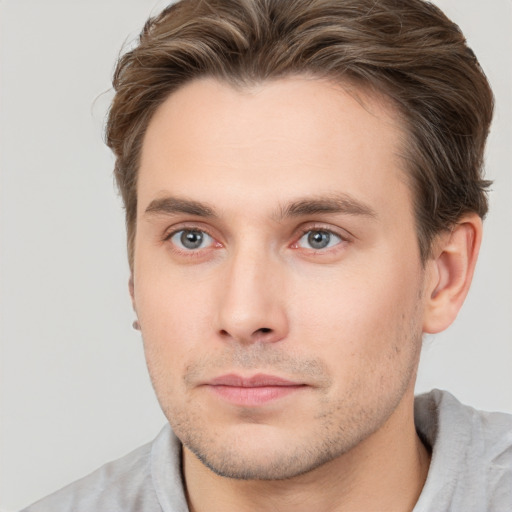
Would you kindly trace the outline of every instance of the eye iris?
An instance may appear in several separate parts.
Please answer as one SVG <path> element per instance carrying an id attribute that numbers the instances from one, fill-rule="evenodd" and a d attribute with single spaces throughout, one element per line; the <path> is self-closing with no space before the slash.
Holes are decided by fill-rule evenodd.
<path id="1" fill-rule="evenodd" d="M 198 231 L 184 231 L 180 237 L 180 241 L 185 248 L 192 249 L 196 249 L 200 247 L 203 241 L 203 234 Z"/>
<path id="2" fill-rule="evenodd" d="M 326 232 L 318 231 L 313 231 L 308 234 L 308 242 L 311 247 L 315 249 L 322 249 L 328 246 L 330 239 L 330 234 Z"/>

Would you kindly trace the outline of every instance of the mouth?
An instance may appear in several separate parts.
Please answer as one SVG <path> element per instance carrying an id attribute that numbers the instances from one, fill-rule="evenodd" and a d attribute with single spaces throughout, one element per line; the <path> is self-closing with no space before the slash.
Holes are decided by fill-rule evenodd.
<path id="1" fill-rule="evenodd" d="M 212 379 L 205 384 L 208 389 L 219 398 L 234 405 L 246 407 L 254 407 L 263 405 L 280 399 L 297 392 L 306 388 L 306 384 L 291 381 L 275 376 L 263 374 L 259 374 L 249 377 L 244 377 L 234 374 L 228 374 Z"/>

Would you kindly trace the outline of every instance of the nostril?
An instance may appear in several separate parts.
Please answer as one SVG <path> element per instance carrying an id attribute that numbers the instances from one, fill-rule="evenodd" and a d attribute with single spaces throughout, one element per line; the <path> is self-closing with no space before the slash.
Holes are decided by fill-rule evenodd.
<path id="1" fill-rule="evenodd" d="M 261 328 L 256 331 L 256 332 L 265 333 L 269 333 L 273 330 L 269 328 Z"/>

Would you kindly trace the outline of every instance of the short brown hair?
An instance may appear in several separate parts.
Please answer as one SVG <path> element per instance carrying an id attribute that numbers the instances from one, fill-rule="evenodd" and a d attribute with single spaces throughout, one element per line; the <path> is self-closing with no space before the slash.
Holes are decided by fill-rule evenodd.
<path id="1" fill-rule="evenodd" d="M 138 45 L 119 59 L 113 80 L 116 93 L 110 111 L 106 131 L 106 141 L 116 156 L 115 175 L 126 209 L 129 263 L 133 269 L 133 248 L 136 229 L 137 175 L 143 138 L 148 124 L 156 110 L 172 92 L 189 81 L 202 77 L 213 77 L 233 84 L 242 85 L 298 74 L 306 74 L 339 81 L 348 80 L 385 94 L 392 99 L 399 111 L 409 137 L 404 155 L 415 200 L 415 212 L 420 252 L 423 262 L 429 257 L 432 240 L 436 234 L 454 225 L 464 213 L 475 212 L 484 217 L 488 209 L 486 191 L 490 183 L 482 178 L 483 152 L 493 112 L 493 95 L 485 76 L 459 28 L 431 3 L 421 0 L 181 0 L 147 21 L 140 35 Z"/>

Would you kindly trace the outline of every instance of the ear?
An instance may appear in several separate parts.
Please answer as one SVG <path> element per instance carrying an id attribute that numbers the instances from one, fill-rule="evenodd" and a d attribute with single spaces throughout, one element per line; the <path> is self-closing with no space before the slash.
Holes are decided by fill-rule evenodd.
<path id="1" fill-rule="evenodd" d="M 129 291 L 132 303 L 132 306 L 134 311 L 137 317 L 137 312 L 136 308 L 134 290 L 134 285 L 133 274 L 130 275 L 128 286 L 129 284 Z M 136 318 L 133 322 L 132 327 L 136 330 L 140 331 L 141 329 L 138 319 Z"/>
<path id="2" fill-rule="evenodd" d="M 131 274 L 129 280 L 128 284 L 129 288 L 129 293 L 131 298 L 132 304 L 132 306 L 135 312 L 136 312 L 135 302 L 134 287 L 134 283 L 133 274 Z"/>
<path id="3" fill-rule="evenodd" d="M 447 328 L 455 319 L 465 299 L 470 287 L 479 251 L 482 235 L 482 220 L 476 213 L 470 213 L 461 218 L 451 231 L 440 234 L 434 244 L 434 258 L 427 263 L 429 267 L 426 292 L 426 302 L 423 329 L 424 333 L 438 333 Z"/>

